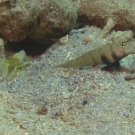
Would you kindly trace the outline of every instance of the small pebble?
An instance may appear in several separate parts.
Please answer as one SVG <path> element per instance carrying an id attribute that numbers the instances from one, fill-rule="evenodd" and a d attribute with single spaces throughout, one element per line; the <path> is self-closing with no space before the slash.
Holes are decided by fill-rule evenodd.
<path id="1" fill-rule="evenodd" d="M 86 105 L 87 104 L 87 100 L 84 100 L 83 103 L 83 105 Z"/>

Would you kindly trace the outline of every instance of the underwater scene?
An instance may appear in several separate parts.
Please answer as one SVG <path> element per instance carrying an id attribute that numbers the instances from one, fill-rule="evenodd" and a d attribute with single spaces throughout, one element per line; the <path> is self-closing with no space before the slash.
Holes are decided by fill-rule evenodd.
<path id="1" fill-rule="evenodd" d="M 135 0 L 21 0 L 1 0 L 0 3 L 0 135 L 135 135 Z"/>

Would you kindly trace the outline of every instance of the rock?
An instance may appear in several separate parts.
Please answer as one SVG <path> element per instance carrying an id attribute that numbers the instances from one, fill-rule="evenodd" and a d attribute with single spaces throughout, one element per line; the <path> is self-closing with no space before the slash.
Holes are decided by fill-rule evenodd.
<path id="1" fill-rule="evenodd" d="M 30 2 L 30 0 L 28 1 L 26 0 L 22 2 L 19 2 L 19 0 L 15 1 L 7 0 L 1 0 L 0 3 L 0 34 L 8 40 L 11 41 L 16 42 L 22 40 L 28 36 L 33 30 L 33 27 L 35 27 L 37 19 L 38 13 L 39 12 L 37 6 L 37 4 L 32 3 L 32 0 Z"/>
<path id="2" fill-rule="evenodd" d="M 88 23 L 86 24 L 97 26 L 103 28 L 106 23 L 108 19 L 108 18 L 112 18 L 115 24 L 114 30 L 133 30 L 134 34 L 135 32 L 135 1 L 131 0 L 93 0 L 83 0 L 80 2 L 80 6 L 78 10 L 79 20 L 84 23 Z"/>
<path id="3" fill-rule="evenodd" d="M 0 3 L 0 34 L 8 40 L 13 42 L 17 42 L 29 37 L 34 40 L 38 42 L 47 42 L 47 41 L 52 39 L 53 38 L 57 38 L 69 32 L 74 26 L 76 22 L 77 16 L 77 10 L 76 8 L 70 0 L 28 0 L 30 1 L 24 0 L 20 2 L 20 0 L 13 1 L 9 0 L 1 0 Z"/>
<path id="4" fill-rule="evenodd" d="M 38 24 L 35 28 L 31 36 L 31 38 L 39 42 L 45 42 L 53 38 L 58 38 L 70 31 L 74 26 L 76 22 L 77 16 L 77 9 L 74 7 L 72 2 L 68 0 L 55 0 L 49 1 L 47 0 L 45 4 L 47 4 L 46 8 L 44 8 L 42 12 L 41 11 L 38 17 Z"/>

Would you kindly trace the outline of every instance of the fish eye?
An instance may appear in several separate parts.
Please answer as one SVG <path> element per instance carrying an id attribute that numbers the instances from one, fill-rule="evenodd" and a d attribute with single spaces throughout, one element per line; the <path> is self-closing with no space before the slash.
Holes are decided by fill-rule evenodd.
<path id="1" fill-rule="evenodd" d="M 125 46 L 125 42 L 122 42 L 121 45 L 122 47 Z"/>
<path id="2" fill-rule="evenodd" d="M 126 45 L 127 42 L 128 44 L 129 40 L 125 40 L 125 41 L 121 43 L 121 45 L 122 47 Z"/>

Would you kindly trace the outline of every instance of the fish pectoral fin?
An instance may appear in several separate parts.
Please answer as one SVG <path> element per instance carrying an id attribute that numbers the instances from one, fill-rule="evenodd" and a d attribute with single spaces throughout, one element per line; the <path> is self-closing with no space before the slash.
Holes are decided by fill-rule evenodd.
<path id="1" fill-rule="evenodd" d="M 122 67 L 119 62 L 120 61 L 116 62 L 115 62 L 102 68 L 101 70 L 109 71 L 110 72 L 117 71 L 121 72 L 122 71 Z"/>

